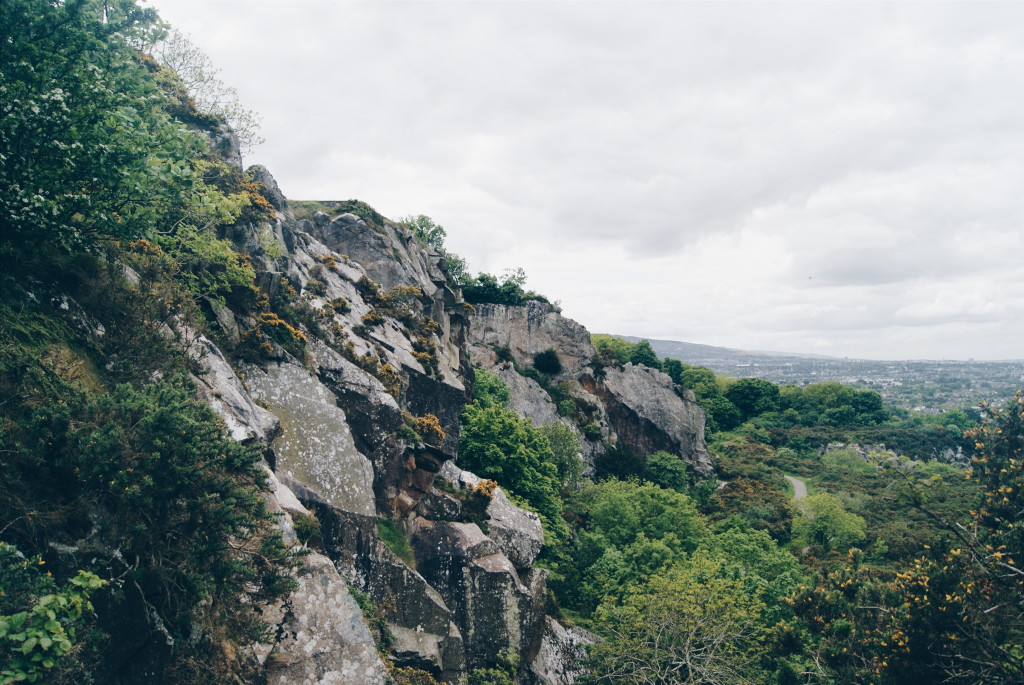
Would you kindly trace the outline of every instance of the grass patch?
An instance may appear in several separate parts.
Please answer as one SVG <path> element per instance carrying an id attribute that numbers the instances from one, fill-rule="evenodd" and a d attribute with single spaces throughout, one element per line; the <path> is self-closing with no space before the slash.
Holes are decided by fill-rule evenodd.
<path id="1" fill-rule="evenodd" d="M 411 568 L 415 568 L 415 557 L 409 541 L 405 535 L 394 521 L 387 519 L 379 519 L 377 523 L 378 533 L 381 539 L 390 550 Z"/>

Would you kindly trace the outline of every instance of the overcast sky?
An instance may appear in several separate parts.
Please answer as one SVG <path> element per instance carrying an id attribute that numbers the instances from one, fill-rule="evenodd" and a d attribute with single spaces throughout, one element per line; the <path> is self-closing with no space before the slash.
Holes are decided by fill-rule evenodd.
<path id="1" fill-rule="evenodd" d="M 392 219 L 423 212 L 447 228 L 449 249 L 467 258 L 474 273 L 523 266 L 530 287 L 561 303 L 565 314 L 595 331 L 753 349 L 881 359 L 918 358 L 1024 358 L 1024 3 L 955 3 L 411 2 L 154 0 L 151 4 L 209 54 L 246 105 L 262 114 L 264 142 L 245 162 L 266 164 L 290 199 L 362 199 Z"/>

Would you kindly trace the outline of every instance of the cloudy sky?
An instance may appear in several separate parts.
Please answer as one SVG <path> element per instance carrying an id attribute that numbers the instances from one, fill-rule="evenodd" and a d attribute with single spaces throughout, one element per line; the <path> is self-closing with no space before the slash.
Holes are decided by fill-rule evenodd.
<path id="1" fill-rule="evenodd" d="M 1024 3 L 945 3 L 425 2 L 155 0 L 152 5 L 207 52 L 246 105 L 262 114 L 264 143 L 245 159 L 268 166 L 291 199 L 362 199 L 392 219 L 423 212 L 447 228 L 449 249 L 467 258 L 474 272 L 525 267 L 530 287 L 561 302 L 564 312 L 591 330 L 734 347 L 868 358 L 1024 359 Z"/>

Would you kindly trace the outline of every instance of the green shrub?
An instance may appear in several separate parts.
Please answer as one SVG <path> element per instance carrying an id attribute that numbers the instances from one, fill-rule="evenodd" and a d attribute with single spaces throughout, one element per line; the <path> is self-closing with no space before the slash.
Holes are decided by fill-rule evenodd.
<path id="1" fill-rule="evenodd" d="M 535 355 L 533 359 L 535 368 L 539 371 L 550 376 L 556 375 L 562 372 L 562 365 L 558 356 L 554 349 L 549 348 Z"/>
<path id="2" fill-rule="evenodd" d="M 321 539 L 322 532 L 320 523 L 317 517 L 312 512 L 307 514 L 300 514 L 293 517 L 293 522 L 296 535 L 300 542 L 304 545 L 310 545 L 315 543 Z"/>
<path id="3" fill-rule="evenodd" d="M 584 436 L 587 440 L 594 441 L 600 440 L 602 436 L 601 428 L 596 423 L 591 422 L 584 425 L 581 430 Z"/>
<path id="4" fill-rule="evenodd" d="M 190 635 L 202 603 L 212 604 L 230 634 L 253 639 L 264 629 L 251 609 L 256 602 L 274 599 L 295 586 L 288 573 L 293 562 L 263 504 L 261 493 L 266 483 L 259 447 L 247 447 L 223 436 L 223 425 L 210 408 L 194 399 L 194 388 L 186 380 L 168 379 L 137 389 L 125 384 L 93 397 L 58 385 L 61 399 L 25 409 L 18 432 L 4 436 L 8 448 L 20 456 L 4 466 L 17 497 L 0 497 L 0 510 L 15 513 L 30 508 L 47 526 L 32 530 L 32 537 L 72 542 L 86 536 L 95 544 L 118 548 L 131 565 L 129 573 L 175 637 Z"/>

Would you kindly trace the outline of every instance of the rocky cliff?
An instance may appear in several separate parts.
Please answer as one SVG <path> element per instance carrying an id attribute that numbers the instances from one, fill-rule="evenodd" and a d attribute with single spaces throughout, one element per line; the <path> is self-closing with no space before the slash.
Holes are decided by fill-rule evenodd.
<path id="1" fill-rule="evenodd" d="M 531 302 L 519 307 L 491 304 L 479 305 L 470 321 L 469 340 L 473 364 L 492 369 L 511 387 L 512 408 L 542 426 L 559 420 L 570 427 L 581 441 L 583 456 L 592 468 L 594 457 L 604 451 L 604 444 L 625 445 L 644 456 L 660 450 L 678 455 L 696 474 L 707 475 L 712 472 L 711 459 L 704 442 L 704 413 L 697 405 L 692 392 L 677 388 L 665 373 L 643 366 L 605 367 L 595 361 L 595 352 L 586 329 L 576 322 L 564 317 L 550 303 Z M 535 364 L 536 356 L 550 350 L 557 355 L 561 369 L 549 378 L 529 371 Z"/>
<path id="2" fill-rule="evenodd" d="M 448 683 L 464 682 L 468 672 L 514 658 L 521 683 L 573 683 L 585 634 L 565 629 L 547 616 L 546 571 L 533 565 L 545 541 L 539 517 L 512 504 L 501 490 L 456 467 L 460 412 L 472 393 L 472 364 L 489 366 L 512 387 L 512 407 L 539 425 L 563 420 L 582 438 L 582 458 L 591 464 L 605 443 L 627 443 L 638 451 L 670 450 L 702 474 L 711 470 L 703 439 L 703 415 L 688 394 L 676 392 L 665 375 L 646 368 L 595 369 L 588 331 L 546 304 L 468 306 L 446 273 L 443 257 L 420 242 L 404 225 L 389 221 L 359 203 L 320 203 L 320 210 L 297 219 L 267 169 L 251 170 L 277 211 L 274 224 L 238 226 L 231 238 L 255 266 L 262 296 L 298 315 L 298 327 L 209 303 L 215 331 L 193 343 L 204 370 L 196 376 L 201 396 L 222 416 L 233 438 L 266 445 L 273 492 L 268 496 L 287 540 L 295 540 L 293 517 L 317 516 L 321 536 L 297 572 L 298 588 L 285 602 L 263 611 L 276 636 L 274 643 L 254 646 L 253 653 L 271 683 L 384 683 L 390 668 L 412 667 Z M 567 419 L 538 382 L 517 372 L 532 365 L 534 354 L 552 349 L 563 368 L 553 381 L 564 384 L 582 418 Z M 350 588 L 367 596 L 386 626 L 386 639 L 370 635 Z"/>

